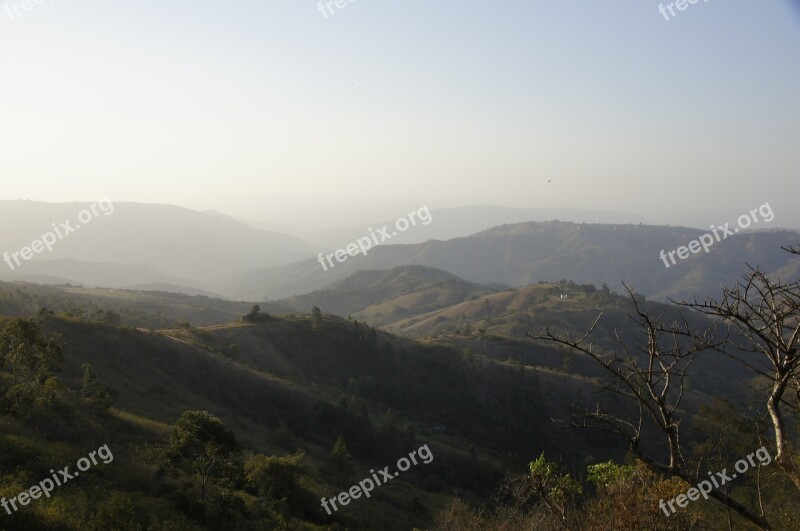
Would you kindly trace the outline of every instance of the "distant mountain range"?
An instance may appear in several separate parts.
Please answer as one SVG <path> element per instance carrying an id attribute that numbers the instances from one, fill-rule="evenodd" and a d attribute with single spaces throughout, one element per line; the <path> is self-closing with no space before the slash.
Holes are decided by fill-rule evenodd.
<path id="1" fill-rule="evenodd" d="M 78 230 L 57 241 L 51 251 L 45 250 L 12 270 L 8 264 L 0 263 L 0 279 L 31 279 L 32 275 L 48 276 L 80 283 L 120 287 L 150 283 L 167 283 L 204 289 L 207 278 L 295 261 L 313 255 L 315 248 L 296 238 L 283 234 L 256 229 L 246 224 L 213 212 L 204 213 L 169 205 L 120 202 L 105 211 L 95 208 L 98 214 Z M 0 201 L 0 226 L 7 228 L 0 232 L 0 252 L 15 253 L 69 219 L 72 228 L 79 224 L 78 214 L 89 207 L 91 203 L 48 203 L 29 201 Z"/>
<path id="2" fill-rule="evenodd" d="M 613 223 L 618 224 L 639 223 L 645 220 L 633 213 L 612 211 L 557 208 L 513 208 L 488 205 L 477 205 L 452 208 L 430 208 L 432 222 L 426 225 L 418 224 L 411 229 L 400 233 L 392 238 L 392 244 L 420 243 L 429 240 L 445 240 L 472 235 L 496 226 L 534 221 L 548 221 L 559 220 L 580 223 Z M 369 228 L 375 228 L 392 225 L 398 219 L 412 210 L 397 210 L 395 219 L 389 219 L 360 226 L 346 227 L 321 227 L 311 230 L 307 230 L 271 223 L 256 223 L 254 226 L 294 235 L 319 247 L 317 252 L 324 251 L 329 252 L 342 247 L 367 233 Z"/>
<path id="3" fill-rule="evenodd" d="M 447 271 L 467 281 L 481 284 L 500 283 L 517 287 L 544 281 L 570 280 L 580 284 L 607 285 L 613 290 L 622 290 L 622 280 L 632 285 L 641 293 L 655 299 L 701 297 L 718 292 L 721 283 L 729 284 L 737 280 L 749 263 L 788 280 L 798 277 L 799 260 L 780 248 L 800 241 L 800 232 L 787 230 L 741 233 L 713 245 L 708 254 L 701 252 L 667 268 L 658 253 L 676 249 L 699 237 L 704 231 L 688 228 L 639 225 L 606 225 L 563 222 L 527 223 L 496 227 L 468 237 L 409 245 L 384 245 L 372 249 L 367 256 L 357 255 L 324 271 L 316 259 L 312 259 L 285 266 L 266 268 L 224 279 L 213 291 L 247 299 L 279 299 L 333 286 L 338 281 L 360 270 L 388 270 L 400 265 L 422 265 Z"/>
<path id="4" fill-rule="evenodd" d="M 201 213 L 176 206 L 115 202 L 113 214 L 100 213 L 90 224 L 12 270 L 4 263 L 0 264 L 0 280 L 19 280 L 55 284 L 67 283 L 114 288 L 152 288 L 180 293 L 218 295 L 236 300 L 272 301 L 332 288 L 355 272 L 370 270 L 383 271 L 406 265 L 426 266 L 454 275 L 464 293 L 478 294 L 492 284 L 519 287 L 544 281 L 570 280 L 580 284 L 606 285 L 619 292 L 623 279 L 651 299 L 701 297 L 718 292 L 721 283 L 734 283 L 748 263 L 787 279 L 798 278 L 798 261 L 779 247 L 800 242 L 799 231 L 781 230 L 741 233 L 714 244 L 708 254 L 701 252 L 667 269 L 658 253 L 676 249 L 698 238 L 704 232 L 692 228 L 626 224 L 577 223 L 569 221 L 515 222 L 529 217 L 572 216 L 576 219 L 611 218 L 630 214 L 546 209 L 508 209 L 488 207 L 431 210 L 433 222 L 426 226 L 418 225 L 362 255 L 353 256 L 325 271 L 316 259 L 317 252 L 330 253 L 367 234 L 364 228 L 330 232 L 331 248 L 322 249 L 289 235 L 254 228 L 227 216 L 212 211 Z M 87 203 L 52 204 L 27 201 L 1 201 L 0 223 L 15 228 L 0 235 L 0 252 L 15 253 L 64 220 L 74 220 Z M 433 291 L 425 297 L 438 301 L 441 295 Z M 404 238 L 426 241 L 403 244 Z M 487 229 L 487 224 L 501 221 L 505 223 Z M 403 301 L 389 311 L 401 311 Z"/>

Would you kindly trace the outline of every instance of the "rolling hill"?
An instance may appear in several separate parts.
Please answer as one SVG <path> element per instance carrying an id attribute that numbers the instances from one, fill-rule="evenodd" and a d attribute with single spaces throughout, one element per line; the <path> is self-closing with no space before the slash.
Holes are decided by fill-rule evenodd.
<path id="1" fill-rule="evenodd" d="M 117 288 L 149 283 L 167 283 L 202 289 L 207 288 L 205 278 L 245 271 L 250 269 L 292 262 L 315 254 L 315 248 L 296 238 L 282 234 L 258 229 L 228 217 L 212 212 L 201 212 L 169 205 L 124 202 L 108 203 L 103 209 L 95 207 L 96 217 L 52 245 L 52 250 L 33 255 L 33 259 L 11 269 L 6 263 L 0 267 L 0 279 L 19 280 L 33 280 L 34 275 L 55 277 L 74 283 Z M 29 201 L 0 201 L 0 224 L 15 229 L 0 234 L 0 250 L 12 254 L 68 220 L 72 229 L 80 225 L 78 218 L 82 211 L 91 212 L 90 203 L 49 203 Z"/>
<path id="2" fill-rule="evenodd" d="M 593 462 L 624 458 L 626 449 L 598 433 L 582 431 L 554 439 L 555 419 L 569 417 L 574 407 L 608 407 L 622 415 L 636 414 L 616 394 L 598 394 L 606 382 L 597 366 L 554 347 L 521 337 L 519 332 L 549 322 L 581 331 L 598 311 L 606 312 L 599 334 L 618 328 L 630 338 L 636 332 L 625 314 L 631 309 L 624 298 L 591 286 L 545 283 L 518 289 L 472 284 L 443 271 L 422 267 L 401 267 L 388 271 L 363 272 L 338 284 L 335 289 L 294 300 L 301 305 L 323 300 L 343 308 L 360 308 L 363 322 L 325 314 L 317 320 L 308 314 L 278 317 L 262 313 L 220 324 L 225 316 L 250 309 L 249 305 L 199 296 L 62 286 L 0 285 L 0 313 L 13 316 L 32 311 L 62 349 L 63 366 L 58 375 L 64 386 L 48 406 L 22 417 L 0 413 L 0 462 L 13 466 L 18 476 L 8 477 L 2 495 L 11 496 L 48 469 L 105 443 L 115 450 L 114 464 L 3 522 L 6 529 L 78 529 L 89 518 L 100 529 L 105 514 L 126 514 L 126 529 L 304 529 L 311 530 L 431 528 L 436 514 L 455 496 L 476 504 L 494 505 L 494 492 L 506 471 L 519 471 L 544 451 L 577 473 Z M 264 498 L 241 476 L 221 485 L 206 506 L 195 500 L 189 478 L 164 477 L 154 465 L 177 417 L 187 411 L 208 411 L 230 428 L 243 449 L 241 462 L 258 452 L 279 459 L 301 454 L 303 502 Z M 424 443 L 435 456 L 431 463 L 414 468 L 376 493 L 370 503 L 355 504 L 329 517 L 317 503 Z M 748 401 L 744 368 L 711 356 L 697 361 L 692 378 L 703 382 L 702 392 L 688 388 L 680 409 L 691 415 L 710 402 L 709 390 L 738 404 Z M 184 320 L 204 311 L 218 324 L 147 330 L 131 326 L 130 306 L 166 312 Z M 87 362 L 110 394 L 113 408 L 102 412 L 90 411 L 83 398 Z M 386 324 L 407 334 L 436 336 L 413 340 L 369 327 L 367 315 L 387 316 L 386 308 L 400 308 L 411 300 L 418 313 Z M 331 449 L 341 436 L 353 458 L 343 480 L 331 470 Z M 122 309 L 121 324 L 98 311 L 104 304 Z M 0 390 L 9 387 L 16 377 L 0 369 Z M 674 312 L 672 307 L 650 302 L 657 311 Z M 606 349 L 611 344 L 601 339 L 597 348 Z M 0 317 L 1 329 L 11 318 Z"/>
<path id="3" fill-rule="evenodd" d="M 302 449 L 306 455 L 307 487 L 318 496 L 334 495 L 342 489 L 325 466 L 336 437 L 343 436 L 354 459 L 347 483 L 425 443 L 435 455 L 432 463 L 414 469 L 376 493 L 372 501 L 346 509 L 329 519 L 315 502 L 300 519 L 326 526 L 334 524 L 354 529 L 404 529 L 430 526 L 434 513 L 443 507 L 453 492 L 476 501 L 491 501 L 492 492 L 506 467 L 516 466 L 548 446 L 548 416 L 568 414 L 568 405 L 557 398 L 566 388 L 576 394 L 600 384 L 589 378 L 536 371 L 486 358 L 479 368 L 447 346 L 425 345 L 385 334 L 329 316 L 315 329 L 308 316 L 282 319 L 266 318 L 255 324 L 235 323 L 195 329 L 151 332 L 41 314 L 46 332 L 55 334 L 63 348 L 64 366 L 59 378 L 77 395 L 84 374 L 83 363 L 89 363 L 111 394 L 114 408 L 100 416 L 81 411 L 71 398 L 54 406 L 60 416 L 36 437 L 23 422 L 0 414 L 0 447 L 18 470 L 32 470 L 34 477 L 66 450 L 79 456 L 83 446 L 106 442 L 115 452 L 114 467 L 30 507 L 28 511 L 3 522 L 6 529 L 58 527 L 56 514 L 70 514 L 75 507 L 90 503 L 81 494 L 103 488 L 110 496 L 126 500 L 133 521 L 148 523 L 155 518 L 192 521 L 191 529 L 209 529 L 183 502 L 182 494 L 147 466 L 147 457 L 167 435 L 177 415 L 186 410 L 209 410 L 231 428 L 247 454 L 254 452 L 283 455 Z M 231 494 L 244 508 L 230 514 L 221 529 L 250 529 L 257 524 L 275 526 L 276 515 L 260 507 L 251 494 L 240 492 Z M 550 451 L 556 456 L 588 450 L 619 457 L 619 452 L 586 433 Z M 11 453 L 14 444 L 26 450 Z"/>
<path id="4" fill-rule="evenodd" d="M 368 319 L 370 324 L 381 327 L 404 316 L 415 315 L 443 308 L 496 291 L 500 286 L 484 286 L 468 282 L 444 271 L 422 266 L 401 266 L 387 271 L 361 271 L 333 284 L 330 288 L 305 295 L 288 298 L 275 302 L 301 312 L 307 311 L 314 305 L 324 308 L 326 312 L 342 316 L 353 315 L 360 319 Z"/>
<path id="5" fill-rule="evenodd" d="M 532 222 L 498 227 L 467 237 L 409 245 L 384 245 L 372 249 L 367 256 L 357 255 L 325 272 L 315 258 L 284 266 L 266 268 L 219 279 L 215 291 L 231 296 L 252 300 L 279 299 L 330 287 L 336 282 L 358 271 L 389 269 L 401 265 L 420 265 L 444 270 L 470 282 L 482 284 L 500 283 L 518 287 L 543 281 L 569 280 L 579 284 L 607 285 L 619 291 L 623 280 L 634 286 L 638 292 L 655 299 L 701 297 L 718 292 L 721 283 L 730 283 L 739 278 L 747 263 L 758 264 L 769 273 L 779 272 L 787 280 L 798 277 L 798 259 L 781 250 L 781 246 L 797 243 L 800 238 L 798 231 L 772 231 L 739 233 L 712 246 L 708 255 L 702 252 L 666 269 L 659 257 L 660 251 L 676 249 L 699 237 L 703 232 L 696 229 L 640 225 L 608 225 L 559 222 Z"/>

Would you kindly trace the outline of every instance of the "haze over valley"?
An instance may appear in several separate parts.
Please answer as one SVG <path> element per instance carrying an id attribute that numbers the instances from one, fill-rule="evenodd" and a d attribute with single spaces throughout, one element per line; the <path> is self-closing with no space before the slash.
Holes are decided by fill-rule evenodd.
<path id="1" fill-rule="evenodd" d="M 483 531 L 800 530 L 800 215 L 797 204 L 800 163 L 800 3 L 794 0 L 702 2 L 336 2 L 157 3 L 7 1 L 0 8 L 0 107 L 0 530 Z"/>

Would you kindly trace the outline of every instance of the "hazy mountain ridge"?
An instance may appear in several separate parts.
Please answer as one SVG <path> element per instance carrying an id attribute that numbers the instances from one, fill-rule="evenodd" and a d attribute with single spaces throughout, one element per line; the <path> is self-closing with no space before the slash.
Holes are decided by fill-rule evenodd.
<path id="1" fill-rule="evenodd" d="M 427 225 L 417 224 L 411 229 L 393 236 L 391 244 L 404 244 L 419 243 L 429 240 L 445 240 L 472 235 L 499 225 L 520 223 L 532 221 L 541 222 L 552 220 L 567 220 L 579 223 L 637 223 L 645 221 L 641 216 L 626 212 L 562 208 L 515 208 L 492 205 L 475 205 L 450 208 L 430 208 L 432 222 Z M 365 229 L 393 225 L 395 219 L 384 219 L 383 221 L 347 227 L 334 227 L 316 228 L 312 230 L 286 226 L 280 223 L 258 222 L 250 224 L 257 227 L 294 235 L 306 241 L 313 242 L 323 250 L 339 248 L 364 235 Z M 397 209 L 397 215 L 402 217 L 407 210 Z"/>
<path id="2" fill-rule="evenodd" d="M 256 229 L 242 222 L 217 213 L 201 212 L 171 205 L 118 202 L 105 211 L 97 209 L 99 215 L 76 231 L 57 241 L 50 251 L 46 250 L 11 270 L 5 263 L 0 269 L 0 278 L 18 278 L 22 275 L 35 274 L 69 278 L 73 281 L 95 285 L 106 283 L 111 287 L 158 282 L 164 282 L 201 288 L 207 287 L 199 284 L 203 279 L 258 267 L 289 263 L 314 254 L 315 249 L 306 243 L 288 235 Z M 70 220 L 72 228 L 76 226 L 78 214 L 89 207 L 90 203 L 48 203 L 29 201 L 0 201 L 0 224 L 16 228 L 0 234 L 0 251 L 14 253 L 52 229 L 53 225 Z M 94 276 L 72 272 L 66 273 L 64 260 L 73 260 L 86 264 L 95 264 Z"/>
<path id="3" fill-rule="evenodd" d="M 640 225 L 597 225 L 566 222 L 530 222 L 498 227 L 468 237 L 409 245 L 383 245 L 371 250 L 367 256 L 357 255 L 325 272 L 313 258 L 286 266 L 267 268 L 224 279 L 216 290 L 236 297 L 278 299 L 332 286 L 335 282 L 361 270 L 390 269 L 399 265 L 422 265 L 447 271 L 467 281 L 481 284 L 502 283 L 518 287 L 542 281 L 570 280 L 580 284 L 608 285 L 619 291 L 623 280 L 637 288 L 640 293 L 655 299 L 701 297 L 718 292 L 720 284 L 735 282 L 748 264 L 759 264 L 767 272 L 781 271 L 787 279 L 796 277 L 800 271 L 797 258 L 781 250 L 781 246 L 795 244 L 800 238 L 799 231 L 780 230 L 742 233 L 712 245 L 708 254 L 702 252 L 667 268 L 659 257 L 660 251 L 674 250 L 699 237 L 704 231 L 689 228 Z"/>
<path id="4" fill-rule="evenodd" d="M 257 301 L 283 299 L 325 289 L 336 289 L 336 283 L 361 270 L 385 270 L 404 265 L 418 265 L 444 270 L 468 282 L 484 285 L 501 284 L 519 287 L 543 281 L 569 280 L 581 284 L 608 285 L 619 291 L 623 279 L 647 296 L 655 299 L 703 297 L 736 280 L 747 263 L 758 264 L 766 271 L 790 279 L 800 276 L 798 261 L 779 249 L 800 240 L 800 232 L 784 230 L 742 233 L 714 244 L 708 254 L 702 252 L 667 268 L 659 257 L 660 251 L 672 251 L 699 237 L 704 231 L 688 228 L 645 225 L 616 225 L 563 222 L 529 222 L 497 226 L 470 236 L 412 244 L 396 244 L 398 238 L 370 250 L 368 256 L 358 255 L 325 271 L 315 258 L 296 259 L 315 255 L 315 248 L 289 236 L 261 231 L 217 212 L 198 212 L 172 206 L 117 203 L 111 215 L 101 215 L 81 231 L 57 242 L 52 252 L 45 251 L 13 270 L 0 264 L 0 279 L 82 285 L 124 289 L 155 285 L 178 292 L 218 294 L 232 299 Z M 49 220 L 72 219 L 87 203 L 55 204 L 6 200 L 6 210 L 0 209 L 0 222 L 14 223 L 18 230 L 0 242 L 10 253 L 28 244 L 49 228 Z M 449 211 L 456 220 L 492 207 L 476 207 Z M 510 209 L 518 216 L 527 215 L 531 209 Z M 437 225 L 435 216 L 433 224 L 413 228 L 421 230 Z M 499 209 L 495 216 L 510 215 Z"/>

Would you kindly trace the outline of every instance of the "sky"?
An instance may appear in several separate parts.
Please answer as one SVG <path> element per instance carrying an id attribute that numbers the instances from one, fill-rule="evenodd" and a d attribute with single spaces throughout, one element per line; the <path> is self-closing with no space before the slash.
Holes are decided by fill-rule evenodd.
<path id="1" fill-rule="evenodd" d="M 0 2 L 0 199 L 26 199 L 57 202 L 99 200 L 169 203 L 201 210 L 211 209 L 242 218 L 308 226 L 393 217 L 407 207 L 482 205 L 602 209 L 633 212 L 655 222 L 676 224 L 698 212 L 738 214 L 770 201 L 779 225 L 800 228 L 796 206 L 800 165 L 800 1 L 701 0 L 667 20 L 652 0 L 473 1 L 343 1 L 324 15 L 325 6 L 313 0 L 171 1 L 46 0 L 25 11 L 17 0 Z"/>

